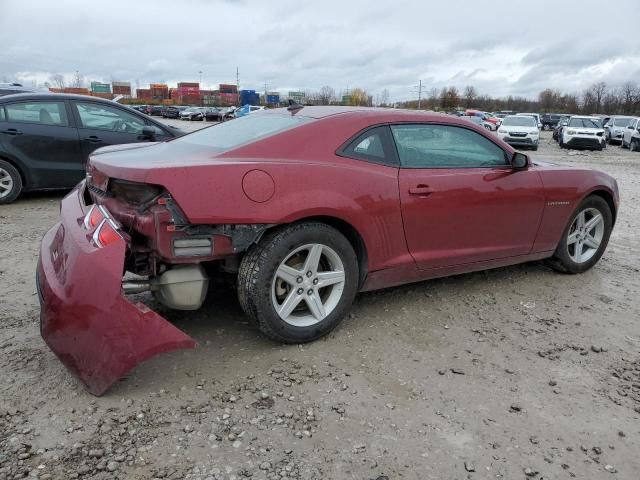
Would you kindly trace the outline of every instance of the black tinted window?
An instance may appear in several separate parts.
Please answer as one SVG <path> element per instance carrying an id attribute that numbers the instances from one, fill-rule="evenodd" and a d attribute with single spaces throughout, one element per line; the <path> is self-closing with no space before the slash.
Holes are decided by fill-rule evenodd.
<path id="1" fill-rule="evenodd" d="M 406 168 L 457 168 L 503 166 L 508 164 L 505 152 L 498 146 L 483 136 L 469 129 L 455 126 L 437 125 L 394 125 L 391 127 L 402 166 Z"/>
<path id="2" fill-rule="evenodd" d="M 141 134 L 145 123 L 139 116 L 116 107 L 112 107 L 101 103 L 89 103 L 77 102 L 75 104 L 80 118 L 81 126 L 85 128 L 99 129 L 123 133 Z"/>
<path id="3" fill-rule="evenodd" d="M 5 121 L 5 114 L 4 107 L 1 107 L 0 105 L 0 121 Z"/>
<path id="4" fill-rule="evenodd" d="M 347 157 L 383 164 L 397 165 L 397 162 L 391 148 L 388 130 L 387 126 L 380 126 L 368 130 L 361 134 L 349 143 L 350 144 L 339 153 Z"/>
<path id="5" fill-rule="evenodd" d="M 8 121 L 57 126 L 67 126 L 68 124 L 66 112 L 66 108 L 64 102 L 18 102 L 5 105 L 5 113 Z"/>

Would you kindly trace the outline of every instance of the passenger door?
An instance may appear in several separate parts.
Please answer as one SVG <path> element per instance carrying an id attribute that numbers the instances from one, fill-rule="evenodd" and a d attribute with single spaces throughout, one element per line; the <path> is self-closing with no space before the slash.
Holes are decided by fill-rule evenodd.
<path id="1" fill-rule="evenodd" d="M 142 115 L 137 115 L 133 112 L 128 112 L 115 105 L 107 105 L 102 102 L 97 102 L 74 100 L 72 102 L 74 113 L 77 119 L 84 163 L 93 151 L 103 146 L 141 142 L 147 140 L 142 134 L 143 127 L 150 125 L 156 129 L 157 141 L 164 141 L 167 137 L 167 133 L 146 120 Z"/>
<path id="2" fill-rule="evenodd" d="M 84 173 L 77 129 L 72 124 L 66 102 L 61 100 L 17 101 L 4 104 L 3 121 L 0 121 L 0 142 L 6 155 L 20 166 L 26 177 L 26 188 L 60 188 L 73 186 L 84 177 Z"/>
<path id="3" fill-rule="evenodd" d="M 533 170 L 513 170 L 506 152 L 499 146 L 475 131 L 463 127 L 433 124 L 398 124 L 391 127 L 400 160 L 399 187 L 405 233 L 409 250 L 420 269 L 430 269 L 485 261 L 526 254 L 531 251 L 544 207 L 544 191 L 539 175 Z"/>

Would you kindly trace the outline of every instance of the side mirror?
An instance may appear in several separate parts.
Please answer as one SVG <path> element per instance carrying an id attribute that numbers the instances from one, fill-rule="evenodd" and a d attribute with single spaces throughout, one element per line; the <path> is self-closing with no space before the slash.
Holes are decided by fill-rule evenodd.
<path id="1" fill-rule="evenodd" d="M 515 152 L 512 158 L 511 164 L 513 169 L 519 170 L 528 168 L 529 162 L 528 156 L 520 152 Z"/>
<path id="2" fill-rule="evenodd" d="M 146 140 L 153 142 L 157 141 L 156 140 L 156 131 L 154 127 L 152 126 L 148 126 L 148 125 L 143 127 L 141 136 L 140 137 L 141 139 Z"/>

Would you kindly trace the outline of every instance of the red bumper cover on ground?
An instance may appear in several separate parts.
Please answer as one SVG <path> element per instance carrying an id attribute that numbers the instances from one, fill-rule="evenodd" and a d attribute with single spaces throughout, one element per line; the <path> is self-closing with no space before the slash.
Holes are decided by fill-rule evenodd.
<path id="1" fill-rule="evenodd" d="M 127 244 L 123 238 L 104 247 L 98 247 L 92 240 L 92 232 L 84 228 L 83 221 L 87 208 L 84 203 L 84 181 L 62 200 L 61 221 L 46 233 L 42 241 L 37 271 L 37 281 L 41 307 L 41 334 L 46 343 L 62 362 L 85 386 L 93 395 L 101 395 L 115 382 L 139 363 L 159 353 L 181 348 L 194 348 L 195 341 L 145 305 L 131 302 L 124 297 L 121 285 Z"/>

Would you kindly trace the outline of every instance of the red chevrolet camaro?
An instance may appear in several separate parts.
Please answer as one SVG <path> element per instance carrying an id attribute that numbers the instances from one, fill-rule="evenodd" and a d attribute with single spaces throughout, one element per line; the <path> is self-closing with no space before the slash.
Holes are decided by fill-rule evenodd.
<path id="1" fill-rule="evenodd" d="M 204 129 L 164 143 L 124 145 L 99 149 L 89 159 L 86 179 L 62 200 L 60 221 L 43 238 L 36 278 L 41 301 L 41 333 L 49 347 L 90 392 L 99 395 L 138 363 L 162 351 L 195 346 L 195 341 L 143 304 L 129 300 L 128 294 L 148 291 L 170 308 L 189 310 L 202 307 L 211 277 L 232 273 L 237 276 L 237 295 L 247 317 L 266 335 L 280 342 L 308 342 L 328 333 L 344 318 L 357 292 L 545 258 L 558 271 L 577 274 L 591 268 L 603 254 L 615 221 L 619 199 L 617 182 L 605 173 L 532 161 L 485 130 L 451 116 L 398 110 L 294 106 L 255 114 Z"/>

